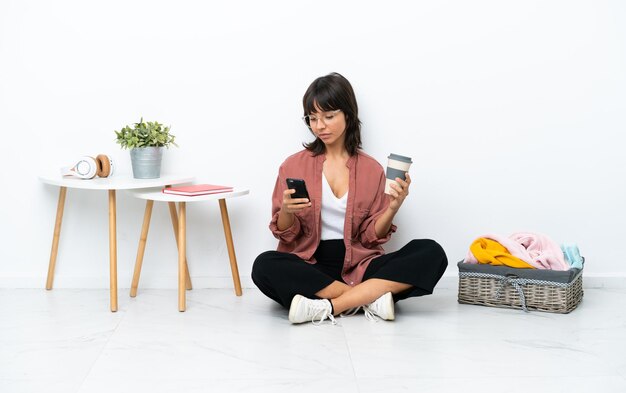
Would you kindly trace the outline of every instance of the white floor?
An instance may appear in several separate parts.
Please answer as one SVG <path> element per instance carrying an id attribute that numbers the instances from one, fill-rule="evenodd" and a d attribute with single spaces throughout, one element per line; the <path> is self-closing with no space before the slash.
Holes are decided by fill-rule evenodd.
<path id="1" fill-rule="evenodd" d="M 340 326 L 289 325 L 285 311 L 254 289 L 244 290 L 244 297 L 236 297 L 232 290 L 194 289 L 188 293 L 188 312 L 177 312 L 176 290 L 141 290 L 135 299 L 128 298 L 127 290 L 120 290 L 120 310 L 116 314 L 108 311 L 108 290 L 0 290 L 0 392 L 209 392 L 435 392 L 626 392 L 626 290 L 586 289 L 583 301 L 576 311 L 566 315 L 492 308 L 457 304 L 454 289 L 439 290 L 432 296 L 407 300 L 396 305 L 396 322 L 369 322 L 362 314 L 340 320 Z"/>

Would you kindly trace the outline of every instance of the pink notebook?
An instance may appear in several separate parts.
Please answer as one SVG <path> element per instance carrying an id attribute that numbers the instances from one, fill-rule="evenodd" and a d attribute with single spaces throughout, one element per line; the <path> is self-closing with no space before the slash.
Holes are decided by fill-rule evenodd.
<path id="1" fill-rule="evenodd" d="M 183 186 L 164 188 L 162 191 L 163 193 L 170 194 L 188 196 L 194 196 L 211 194 L 229 192 L 233 191 L 233 187 L 229 186 L 214 185 L 208 184 L 195 184 L 197 185 Z"/>

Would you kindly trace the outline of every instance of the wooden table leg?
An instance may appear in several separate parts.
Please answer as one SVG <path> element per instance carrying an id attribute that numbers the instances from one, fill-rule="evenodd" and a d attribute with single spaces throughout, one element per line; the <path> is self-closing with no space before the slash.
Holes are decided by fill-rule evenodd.
<path id="1" fill-rule="evenodd" d="M 186 307 L 185 275 L 186 245 L 186 202 L 179 202 L 178 227 L 178 293 L 179 311 L 185 311 Z"/>
<path id="2" fill-rule="evenodd" d="M 235 290 L 237 296 L 242 296 L 242 291 L 238 269 L 232 236 L 229 218 L 226 204 L 225 199 L 219 199 L 219 203 L 226 241 L 228 251 L 230 260 L 231 269 Z"/>
<path id="3" fill-rule="evenodd" d="M 67 187 L 60 187 L 55 225 L 53 235 L 53 239 L 49 263 L 49 266 L 46 284 L 46 289 L 51 290 L 53 286 L 54 273 L 58 251 L 58 246 L 60 235 L 62 220 L 67 189 Z"/>
<path id="4" fill-rule="evenodd" d="M 117 288 L 117 253 L 116 230 L 116 190 L 109 190 L 109 235 L 110 257 L 110 303 L 111 311 L 115 313 L 118 309 Z"/>
<path id="5" fill-rule="evenodd" d="M 137 254 L 134 270 L 130 293 L 130 297 L 136 297 L 137 291 L 138 283 L 140 276 L 145 249 L 150 223 L 152 210 L 154 202 L 153 200 L 147 200 L 146 205 L 143 222 Z"/>
<path id="6" fill-rule="evenodd" d="M 177 245 L 179 248 L 178 229 L 178 219 L 176 211 L 176 207 L 174 202 L 168 202 L 169 210 L 175 237 Z M 186 286 L 186 290 L 192 290 L 192 285 L 191 280 L 189 272 L 187 259 L 185 258 L 185 264 Z"/>

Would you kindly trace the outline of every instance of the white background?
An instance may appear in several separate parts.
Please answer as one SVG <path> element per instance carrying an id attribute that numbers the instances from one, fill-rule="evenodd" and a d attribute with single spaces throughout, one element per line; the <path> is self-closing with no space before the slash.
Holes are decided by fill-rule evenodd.
<path id="1" fill-rule="evenodd" d="M 279 164 L 311 137 L 301 122 L 301 97 L 312 79 L 336 70 L 351 81 L 358 97 L 365 151 L 383 163 L 389 152 L 413 156 L 411 194 L 396 220 L 399 230 L 386 249 L 392 252 L 413 238 L 434 238 L 443 245 L 451 263 L 445 275 L 451 279 L 458 273 L 454 262 L 463 258 L 472 239 L 489 231 L 506 235 L 519 231 L 543 232 L 559 243 L 577 243 L 587 260 L 586 277 L 595 277 L 598 284 L 626 283 L 623 244 L 625 234 L 626 164 L 624 145 L 626 94 L 626 5 L 618 1 L 439 1 L 424 2 L 302 1 L 20 1 L 0 0 L 0 85 L 1 169 L 0 287 L 44 287 L 59 189 L 39 183 L 37 174 L 68 164 L 78 155 L 108 153 L 116 160 L 119 172 L 130 172 L 129 153 L 115 144 L 113 131 L 143 118 L 171 125 L 180 147 L 165 151 L 164 171 L 194 173 L 200 181 L 250 187 L 251 195 L 228 202 L 242 281 L 248 287 L 251 264 L 258 254 L 277 245 L 269 231 L 270 197 Z M 55 287 L 108 287 L 108 220 L 106 192 L 68 190 L 55 283 Z M 196 286 L 232 286 L 217 204 L 189 205 L 188 246 L 191 273 Z M 155 204 L 140 285 L 170 287 L 176 286 L 176 250 L 166 205 Z M 120 191 L 118 198 L 118 267 L 120 287 L 129 286 L 145 204 Z"/>

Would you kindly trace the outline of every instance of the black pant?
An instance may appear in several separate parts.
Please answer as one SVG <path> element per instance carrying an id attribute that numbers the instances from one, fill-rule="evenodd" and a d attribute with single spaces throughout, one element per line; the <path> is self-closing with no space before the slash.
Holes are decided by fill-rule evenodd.
<path id="1" fill-rule="evenodd" d="M 274 251 L 267 251 L 257 256 L 252 269 L 252 280 L 264 294 L 289 309 L 292 298 L 297 294 L 310 298 L 318 298 L 315 294 L 335 281 L 343 282 L 341 275 L 345 253 L 344 240 L 321 241 L 315 254 L 316 264 L 310 264 L 293 254 Z M 394 295 L 394 301 L 430 294 L 447 268 L 447 258 L 441 246 L 433 240 L 422 239 L 411 241 L 400 250 L 379 256 L 371 261 L 364 274 L 363 281 L 374 278 L 378 278 L 412 285 L 410 289 Z"/>

